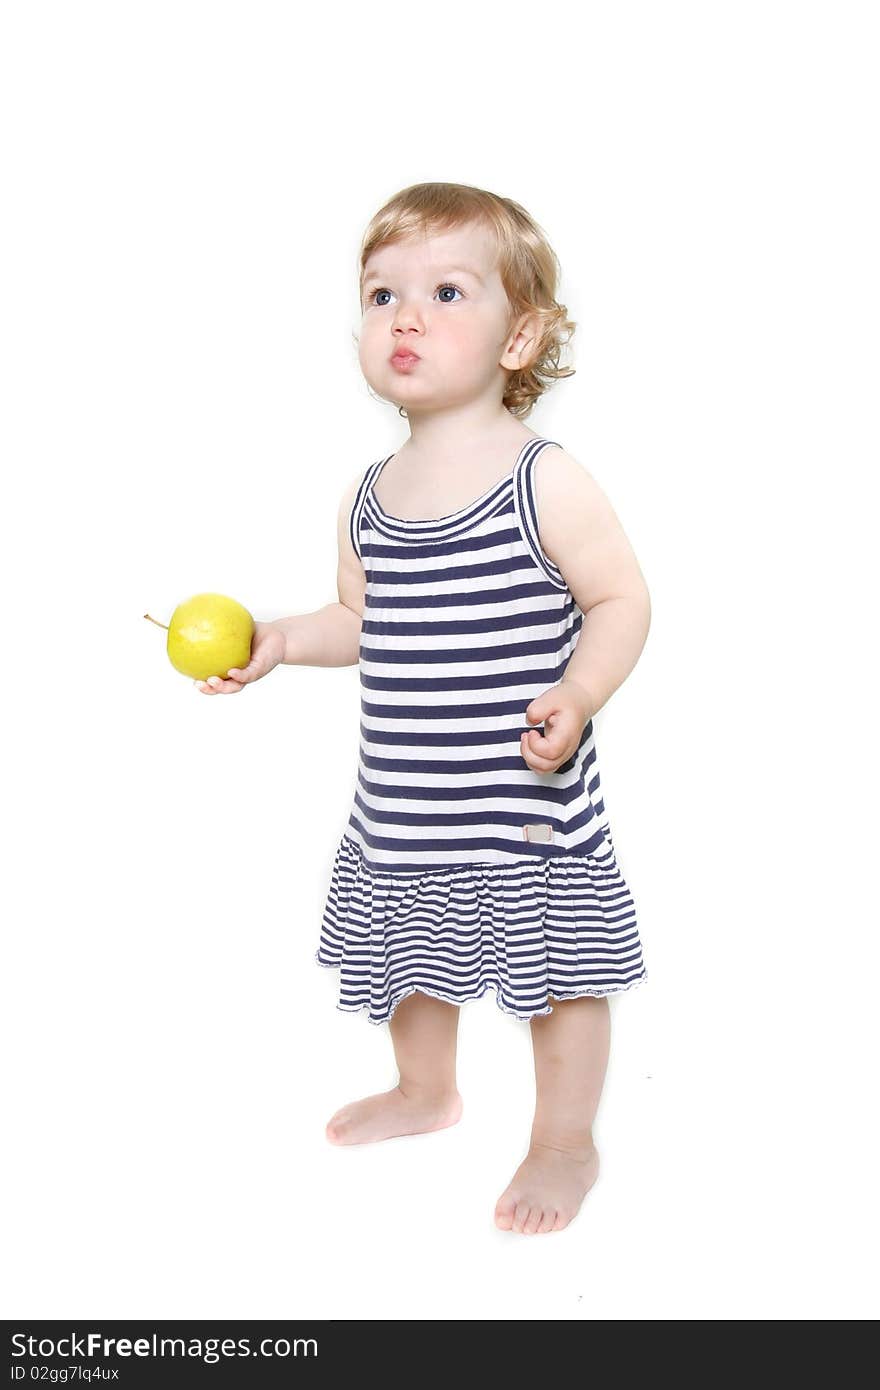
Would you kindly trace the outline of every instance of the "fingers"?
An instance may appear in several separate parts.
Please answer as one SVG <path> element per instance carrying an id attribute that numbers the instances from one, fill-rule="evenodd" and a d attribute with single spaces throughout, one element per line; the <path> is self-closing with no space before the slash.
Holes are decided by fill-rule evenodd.
<path id="1" fill-rule="evenodd" d="M 521 733 L 521 753 L 527 764 L 534 770 L 541 772 L 554 771 L 565 759 L 560 739 L 558 735 L 542 736 L 534 729 Z"/>
<path id="2" fill-rule="evenodd" d="M 226 693 L 237 693 L 247 684 L 259 679 L 266 674 L 266 663 L 262 660 L 251 659 L 245 668 L 229 668 L 226 679 L 216 676 L 209 677 L 207 682 L 194 681 L 194 685 L 203 693 L 207 694 Z"/>
<path id="3" fill-rule="evenodd" d="M 204 682 L 196 680 L 192 683 L 202 694 L 237 693 L 244 687 L 239 681 L 232 679 L 225 680 L 218 676 L 213 676 Z"/>
<path id="4" fill-rule="evenodd" d="M 263 666 L 259 663 L 251 660 L 247 666 L 241 669 L 235 668 L 229 668 L 228 675 L 241 685 L 248 683 L 261 677 L 264 673 Z"/>
<path id="5" fill-rule="evenodd" d="M 257 632 L 252 644 L 247 665 L 243 668 L 229 668 L 227 676 L 235 682 L 237 689 L 264 677 L 281 661 L 284 653 L 284 641 L 278 631 L 268 626 L 264 631 L 258 623 Z"/>

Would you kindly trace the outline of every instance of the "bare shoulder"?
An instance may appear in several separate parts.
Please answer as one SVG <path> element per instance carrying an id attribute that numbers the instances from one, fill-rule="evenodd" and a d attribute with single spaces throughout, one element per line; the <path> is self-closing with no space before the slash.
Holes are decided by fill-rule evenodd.
<path id="1" fill-rule="evenodd" d="M 340 602 L 363 616 L 366 580 L 362 562 L 352 543 L 350 528 L 351 513 L 364 476 L 364 470 L 360 469 L 347 483 L 342 494 L 337 515 L 337 533 L 338 555 L 337 586 Z"/>
<path id="2" fill-rule="evenodd" d="M 598 487 L 597 483 L 584 465 L 560 445 L 555 444 L 541 450 L 535 465 L 535 475 L 549 500 L 568 487 L 581 488 Z"/>
<path id="3" fill-rule="evenodd" d="M 361 469 L 350 477 L 344 487 L 339 504 L 339 516 L 347 515 L 351 509 L 365 475 L 365 469 Z"/>
<path id="4" fill-rule="evenodd" d="M 534 466 L 535 494 L 542 543 L 546 540 L 552 546 L 554 537 L 568 534 L 573 526 L 581 529 L 585 523 L 594 526 L 609 522 L 613 512 L 610 502 L 596 479 L 579 460 L 558 445 L 542 449 Z"/>
<path id="5" fill-rule="evenodd" d="M 608 596 L 645 590 L 645 582 L 636 558 L 618 517 L 607 495 L 596 479 L 583 464 L 560 446 L 541 450 L 534 469 L 535 491 L 539 538 L 545 553 L 561 571 L 582 607 L 590 606 Z"/>

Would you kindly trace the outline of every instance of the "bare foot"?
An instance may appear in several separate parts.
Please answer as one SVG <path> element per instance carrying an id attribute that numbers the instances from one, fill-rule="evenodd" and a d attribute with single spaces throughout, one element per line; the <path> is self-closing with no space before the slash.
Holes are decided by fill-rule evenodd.
<path id="1" fill-rule="evenodd" d="M 563 1229 L 576 1215 L 586 1194 L 598 1177 L 599 1159 L 595 1146 L 568 1150 L 532 1141 L 527 1155 L 517 1170 L 510 1184 L 495 1205 L 495 1223 L 500 1229 L 522 1233 L 544 1233 Z"/>
<path id="2" fill-rule="evenodd" d="M 438 1130 L 455 1124 L 461 1117 L 463 1106 L 462 1098 L 457 1091 L 445 1098 L 419 1099 L 406 1095 L 397 1086 L 389 1091 L 372 1095 L 344 1106 L 332 1116 L 325 1129 L 327 1139 L 338 1146 L 374 1142 L 394 1137 Z"/>

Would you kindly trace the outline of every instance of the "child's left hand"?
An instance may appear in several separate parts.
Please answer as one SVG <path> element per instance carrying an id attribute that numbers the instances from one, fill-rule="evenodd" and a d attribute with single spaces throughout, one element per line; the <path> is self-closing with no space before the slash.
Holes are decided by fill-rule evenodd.
<path id="1" fill-rule="evenodd" d="M 574 680 L 564 680 L 535 698 L 526 708 L 526 719 L 531 723 L 544 722 L 546 732 L 543 736 L 533 729 L 521 734 L 521 750 L 523 758 L 532 769 L 539 772 L 553 772 L 571 757 L 578 747 L 583 730 L 593 712 L 591 699 L 584 687 Z"/>

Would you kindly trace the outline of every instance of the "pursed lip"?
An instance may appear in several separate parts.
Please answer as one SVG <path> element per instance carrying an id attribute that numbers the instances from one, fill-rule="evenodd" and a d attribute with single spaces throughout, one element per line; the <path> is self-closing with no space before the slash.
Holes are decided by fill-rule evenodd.
<path id="1" fill-rule="evenodd" d="M 391 356 L 390 360 L 401 359 L 406 359 L 413 358 L 420 361 L 419 355 L 411 350 L 405 349 L 397 349 Z"/>

